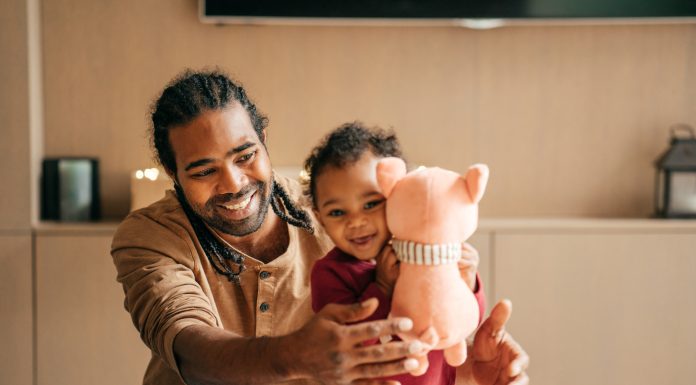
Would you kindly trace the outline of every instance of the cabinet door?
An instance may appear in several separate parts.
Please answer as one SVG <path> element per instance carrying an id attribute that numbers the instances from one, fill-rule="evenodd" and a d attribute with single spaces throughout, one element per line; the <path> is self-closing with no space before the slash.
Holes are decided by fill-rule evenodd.
<path id="1" fill-rule="evenodd" d="M 531 364 L 529 371 L 532 383 L 539 385 L 667 384 L 674 385 L 692 385 L 696 376 L 696 259 L 696 234 L 609 234 L 496 234 L 494 270 L 496 294 L 511 298 L 515 307 L 508 329 L 530 354 Z"/>
<path id="2" fill-rule="evenodd" d="M 33 321 L 32 314 L 32 270 L 31 247 L 31 236 L 27 231 L 27 235 L 16 235 L 0 236 L 0 291 L 0 342 L 0 382 L 4 384 L 31 385 L 33 381 L 32 367 L 33 357 L 32 332 Z"/>
<path id="3" fill-rule="evenodd" d="M 137 332 L 123 306 L 124 295 L 121 287 L 115 280 L 116 272 L 109 254 L 111 236 L 96 236 L 38 235 L 36 243 L 37 339 L 37 385 L 83 385 L 135 384 L 142 383 L 142 378 L 149 359 L 149 351 L 141 341 Z"/>

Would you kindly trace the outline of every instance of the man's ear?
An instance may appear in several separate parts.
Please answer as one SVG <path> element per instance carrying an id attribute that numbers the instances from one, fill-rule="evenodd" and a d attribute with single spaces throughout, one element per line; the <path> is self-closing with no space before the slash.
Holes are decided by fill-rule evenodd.
<path id="1" fill-rule="evenodd" d="M 466 188 L 474 204 L 478 203 L 481 199 L 485 191 L 485 190 L 489 176 L 489 169 L 487 165 L 483 164 L 477 164 L 470 166 L 463 178 L 465 180 Z"/>
<path id="2" fill-rule="evenodd" d="M 265 128 L 263 130 L 262 128 L 261 137 L 262 143 L 265 145 L 267 141 L 267 132 Z"/>
<path id="3" fill-rule="evenodd" d="M 376 172 L 377 182 L 383 195 L 388 198 L 397 182 L 405 176 L 407 172 L 406 165 L 403 159 L 395 157 L 387 157 L 389 158 L 384 158 L 378 161 L 376 168 Z"/>

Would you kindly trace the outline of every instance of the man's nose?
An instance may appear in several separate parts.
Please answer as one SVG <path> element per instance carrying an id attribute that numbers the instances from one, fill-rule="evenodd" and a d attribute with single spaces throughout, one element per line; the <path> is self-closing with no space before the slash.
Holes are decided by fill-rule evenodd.
<path id="1" fill-rule="evenodd" d="M 220 179 L 218 180 L 217 189 L 217 194 L 239 193 L 248 183 L 248 179 L 245 173 L 237 167 L 233 165 L 225 164 L 221 169 Z"/>

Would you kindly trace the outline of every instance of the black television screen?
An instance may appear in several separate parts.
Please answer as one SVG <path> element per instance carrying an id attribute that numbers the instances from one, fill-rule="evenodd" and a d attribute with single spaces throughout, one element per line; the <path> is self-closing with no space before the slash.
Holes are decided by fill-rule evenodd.
<path id="1" fill-rule="evenodd" d="M 310 1 L 304 0 L 292 1 L 274 0 L 200 0 L 202 18 L 210 20 L 223 20 L 227 18 L 289 18 L 314 19 L 404 19 L 419 20 L 430 19 L 434 20 L 445 19 L 590 19 L 613 18 L 691 18 L 696 16 L 696 0 L 466 0 L 462 1 L 448 0 L 355 0 L 351 1 L 339 0 Z"/>

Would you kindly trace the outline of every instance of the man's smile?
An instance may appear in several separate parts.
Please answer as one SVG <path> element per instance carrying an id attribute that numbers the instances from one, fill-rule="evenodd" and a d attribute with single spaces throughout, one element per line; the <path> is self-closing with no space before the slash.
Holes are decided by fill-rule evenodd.
<path id="1" fill-rule="evenodd" d="M 231 211 L 239 210 L 243 209 L 247 207 L 251 201 L 252 197 L 255 195 L 255 191 L 254 193 L 248 195 L 247 197 L 235 204 L 229 204 L 219 205 L 222 207 L 228 210 L 233 210 Z"/>

